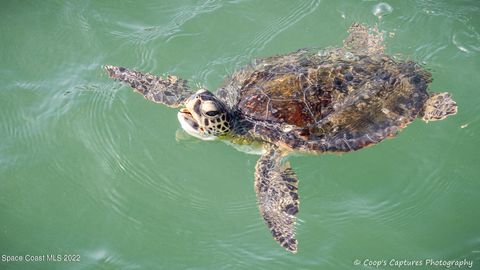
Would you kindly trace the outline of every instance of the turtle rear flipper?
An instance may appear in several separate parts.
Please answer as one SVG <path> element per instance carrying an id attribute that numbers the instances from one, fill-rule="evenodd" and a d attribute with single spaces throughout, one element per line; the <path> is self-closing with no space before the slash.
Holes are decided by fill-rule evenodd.
<path id="1" fill-rule="evenodd" d="M 457 106 L 456 102 L 452 99 L 450 94 L 446 92 L 442 92 L 444 93 L 439 93 L 431 94 L 427 101 L 425 103 L 423 111 L 421 115 L 423 121 L 427 122 L 431 121 L 435 121 L 445 119 L 447 116 L 457 114 Z"/>
<path id="2" fill-rule="evenodd" d="M 349 35 L 343 42 L 343 48 L 358 53 L 363 53 L 368 55 L 379 54 L 383 54 L 384 52 L 383 35 L 376 25 L 373 29 L 369 29 L 366 25 L 355 22 L 349 27 L 348 31 Z"/>
<path id="3" fill-rule="evenodd" d="M 106 65 L 104 67 L 110 77 L 118 80 L 129 85 L 137 92 L 143 94 L 146 99 L 172 107 L 178 107 L 182 105 L 185 100 L 193 94 L 188 88 L 187 81 L 174 76 L 168 76 L 164 78 L 147 73 L 147 74 L 121 67 Z"/>

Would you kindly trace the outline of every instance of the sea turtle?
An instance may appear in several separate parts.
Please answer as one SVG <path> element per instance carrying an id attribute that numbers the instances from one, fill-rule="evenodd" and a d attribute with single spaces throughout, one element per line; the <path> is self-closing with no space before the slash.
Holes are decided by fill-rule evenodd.
<path id="1" fill-rule="evenodd" d="M 260 212 L 274 239 L 289 252 L 297 253 L 297 242 L 295 235 L 296 216 L 299 210 L 299 197 L 297 191 L 297 176 L 284 157 L 293 152 L 321 154 L 331 152 L 351 152 L 379 142 L 388 137 L 393 137 L 403 128 L 418 117 L 426 121 L 440 120 L 457 112 L 456 104 L 448 93 L 427 93 L 427 85 L 432 81 L 431 74 L 412 61 L 397 60 L 384 53 L 381 35 L 377 28 L 370 29 L 363 24 L 355 23 L 348 30 L 349 34 L 341 48 L 317 49 L 303 49 L 289 54 L 259 59 L 235 73 L 214 93 L 204 89 L 191 91 L 186 80 L 171 75 L 162 77 L 109 65 L 104 66 L 110 76 L 129 85 L 149 100 L 172 107 L 182 107 L 178 113 L 178 119 L 183 129 L 189 134 L 204 140 L 222 139 L 237 143 L 261 143 L 264 150 L 255 167 L 254 186 Z"/>

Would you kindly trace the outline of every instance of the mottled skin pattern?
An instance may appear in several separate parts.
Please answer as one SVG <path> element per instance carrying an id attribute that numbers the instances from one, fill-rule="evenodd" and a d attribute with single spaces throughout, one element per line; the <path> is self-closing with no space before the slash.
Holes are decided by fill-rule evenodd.
<path id="1" fill-rule="evenodd" d="M 140 72 L 129 70 L 125 68 L 108 65 L 103 66 L 110 76 L 129 85 L 137 92 L 143 95 L 146 99 L 172 107 L 180 107 L 186 99 L 192 94 L 187 85 L 187 81 L 174 76 L 168 76 L 165 78 L 160 77 L 150 74 L 144 74 Z"/>
<path id="2" fill-rule="evenodd" d="M 284 157 L 291 152 L 315 153 L 338 152 L 350 152 L 379 142 L 388 137 L 392 137 L 418 117 L 426 121 L 441 120 L 457 112 L 456 104 L 448 93 L 427 93 L 427 87 L 431 80 L 431 74 L 412 61 L 396 60 L 384 53 L 382 36 L 377 28 L 370 29 L 355 22 L 350 28 L 343 47 L 323 50 L 300 50 L 289 54 L 256 60 L 250 65 L 233 74 L 215 94 L 206 90 L 190 91 L 185 80 L 172 76 L 165 78 L 113 66 L 104 66 L 110 76 L 129 85 L 148 99 L 171 107 L 186 106 L 178 112 L 178 118 L 185 131 L 193 136 L 206 140 L 214 138 L 227 139 L 239 144 L 260 143 L 264 145 L 264 152 L 257 163 L 255 171 L 255 188 L 260 212 L 274 239 L 287 250 L 293 253 L 297 253 L 297 241 L 295 235 L 296 216 L 299 210 L 298 181 L 296 175 Z"/>

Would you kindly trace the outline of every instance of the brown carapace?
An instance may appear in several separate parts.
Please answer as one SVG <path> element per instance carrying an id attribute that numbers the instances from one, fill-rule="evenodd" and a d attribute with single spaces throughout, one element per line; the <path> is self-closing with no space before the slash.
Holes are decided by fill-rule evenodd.
<path id="1" fill-rule="evenodd" d="M 252 137 L 259 135 L 265 140 L 275 144 L 279 144 L 288 149 L 309 152 L 346 152 L 358 149 L 394 135 L 412 121 L 424 110 L 424 106 L 430 95 L 427 91 L 427 84 L 432 81 L 430 74 L 412 61 L 397 61 L 386 55 L 354 55 L 342 49 L 331 49 L 318 55 L 318 51 L 304 50 L 285 56 L 264 59 L 240 73 L 242 78 L 234 78 L 235 83 L 226 86 L 229 92 L 234 85 L 239 93 L 236 107 L 240 114 L 254 124 L 250 133 Z"/>

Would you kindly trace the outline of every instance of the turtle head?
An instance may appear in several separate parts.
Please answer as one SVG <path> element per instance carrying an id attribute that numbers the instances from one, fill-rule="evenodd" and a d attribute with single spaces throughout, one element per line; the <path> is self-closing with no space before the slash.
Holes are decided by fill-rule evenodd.
<path id="1" fill-rule="evenodd" d="M 217 98 L 210 92 L 208 90 L 200 89 L 185 101 L 185 108 L 182 108 L 178 113 L 178 119 L 183 129 L 189 134 L 203 140 L 213 140 L 217 137 L 229 133 L 231 125 L 228 111 L 224 103 Z"/>

